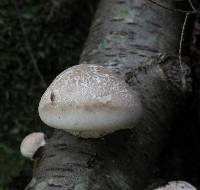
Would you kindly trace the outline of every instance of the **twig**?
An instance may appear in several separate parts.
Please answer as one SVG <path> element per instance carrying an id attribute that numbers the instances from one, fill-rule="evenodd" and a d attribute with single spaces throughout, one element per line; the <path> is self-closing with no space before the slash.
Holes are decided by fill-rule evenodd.
<path id="1" fill-rule="evenodd" d="M 187 13 L 192 14 L 196 14 L 197 12 L 197 10 L 195 8 L 193 9 L 193 5 L 191 1 L 189 0 L 189 1 L 191 4 L 191 6 L 193 10 L 190 11 L 183 10 L 179 9 L 176 9 L 172 8 L 174 9 L 165 6 L 161 4 L 160 4 L 157 2 L 153 0 L 147 0 L 150 2 L 160 7 L 173 12 L 178 12 L 186 14 Z"/>
<path id="2" fill-rule="evenodd" d="M 34 68 L 36 73 L 39 77 L 41 81 L 43 86 L 46 87 L 47 85 L 46 81 L 45 81 L 43 76 L 39 69 L 38 64 L 37 66 L 37 61 L 34 55 L 29 41 L 27 35 L 25 27 L 22 19 L 20 13 L 19 8 L 17 2 L 17 0 L 14 0 L 14 3 L 18 18 L 20 26 L 21 29 L 24 37 L 26 48 L 29 55 Z"/>
<path id="3" fill-rule="evenodd" d="M 186 13 L 182 28 L 181 33 L 181 35 L 179 45 L 179 53 L 178 51 L 179 57 L 179 61 L 181 70 L 183 70 L 182 67 L 182 47 L 184 38 L 184 34 L 187 22 L 188 18 L 190 14 L 191 13 Z"/>
<path id="4" fill-rule="evenodd" d="M 189 3 L 192 9 L 192 10 L 197 12 L 197 10 L 194 6 L 191 0 L 188 0 Z"/>
<path id="5" fill-rule="evenodd" d="M 183 88 L 184 89 L 186 89 L 186 84 L 184 71 L 182 65 L 182 49 L 184 37 L 184 34 L 188 18 L 190 14 L 191 13 L 186 13 L 182 28 L 180 40 L 179 46 L 179 50 L 178 54 L 180 67 L 182 74 L 182 79 L 181 77 Z"/>

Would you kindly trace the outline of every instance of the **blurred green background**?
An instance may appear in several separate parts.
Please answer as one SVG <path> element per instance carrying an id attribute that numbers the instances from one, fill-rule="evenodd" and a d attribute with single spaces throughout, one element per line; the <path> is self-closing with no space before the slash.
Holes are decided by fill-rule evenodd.
<path id="1" fill-rule="evenodd" d="M 0 5 L 0 96 L 1 105 L 0 108 L 0 121 L 1 125 L 0 130 L 0 190 L 12 190 L 23 189 L 29 181 L 31 177 L 32 162 L 20 156 L 19 147 L 21 142 L 24 137 L 31 132 L 36 131 L 42 131 L 50 135 L 50 130 L 42 124 L 38 116 L 37 109 L 40 98 L 48 84 L 51 82 L 56 75 L 66 68 L 78 63 L 79 57 L 85 40 L 88 34 L 89 26 L 97 4 L 97 0 L 90 1 L 78 0 L 45 0 L 41 1 L 37 0 L 1 0 Z"/>

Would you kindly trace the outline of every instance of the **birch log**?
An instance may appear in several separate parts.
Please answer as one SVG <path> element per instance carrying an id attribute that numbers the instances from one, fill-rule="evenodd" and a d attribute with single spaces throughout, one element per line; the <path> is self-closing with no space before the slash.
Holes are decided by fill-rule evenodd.
<path id="1" fill-rule="evenodd" d="M 190 82 L 189 71 L 187 67 L 183 62 L 180 66 L 178 59 L 178 51 L 181 31 L 184 15 L 163 8 L 146 0 L 102 0 L 99 5 L 97 12 L 92 25 L 90 29 L 90 33 L 79 63 L 92 64 L 99 64 L 111 70 L 117 74 L 133 88 L 139 92 L 145 110 L 142 120 L 134 129 L 121 131 L 109 135 L 102 139 L 83 139 L 72 136 L 65 132 L 57 130 L 49 140 L 42 157 L 39 162 L 36 172 L 26 189 L 29 190 L 113 190 L 141 190 L 148 186 L 149 182 L 155 177 L 157 169 L 156 164 L 157 159 L 176 115 L 180 110 L 184 108 L 184 102 L 190 90 Z M 166 1 L 162 0 L 158 1 L 158 3 L 173 9 L 175 5 L 175 1 L 171 0 Z"/>

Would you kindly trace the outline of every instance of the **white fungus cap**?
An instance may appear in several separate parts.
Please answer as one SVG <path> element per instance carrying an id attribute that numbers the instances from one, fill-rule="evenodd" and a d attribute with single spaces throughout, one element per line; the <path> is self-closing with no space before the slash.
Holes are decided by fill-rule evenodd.
<path id="1" fill-rule="evenodd" d="M 80 137 L 87 138 L 97 138 L 121 129 L 130 128 L 136 125 L 141 115 L 142 107 L 137 93 L 131 89 L 127 83 L 105 68 L 98 65 L 80 64 L 67 69 L 57 76 L 47 89 L 40 101 L 38 110 L 41 120 L 49 126 L 59 129 L 62 129 Z"/>
<path id="2" fill-rule="evenodd" d="M 34 155 L 38 149 L 46 144 L 45 140 L 45 136 L 44 133 L 39 132 L 36 132 L 32 133 L 26 136 L 23 140 L 20 147 L 21 154 L 25 157 L 32 159 L 33 159 Z"/>
<path id="3" fill-rule="evenodd" d="M 156 190 L 198 190 L 190 184 L 184 181 L 172 181 L 170 182 L 165 186 L 154 189 Z"/>

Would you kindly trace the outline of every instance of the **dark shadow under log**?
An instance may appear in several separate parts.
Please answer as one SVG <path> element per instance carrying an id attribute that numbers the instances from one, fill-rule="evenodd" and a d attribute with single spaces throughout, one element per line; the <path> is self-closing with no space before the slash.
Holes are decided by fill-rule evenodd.
<path id="1" fill-rule="evenodd" d="M 29 190 L 94 190 L 141 190 L 148 186 L 148 185 L 155 176 L 157 171 L 156 162 L 177 112 L 184 106 L 185 99 L 190 90 L 190 80 L 188 74 L 189 72 L 187 67 L 184 63 L 180 66 L 177 56 L 182 25 L 182 14 L 164 9 L 146 0 L 102 0 L 100 4 L 91 28 L 88 39 L 81 57 L 80 63 L 91 64 L 99 64 L 111 70 L 117 74 L 139 93 L 142 101 L 144 112 L 141 122 L 131 130 L 119 131 L 104 138 L 100 139 L 82 139 L 72 136 L 65 132 L 56 130 L 46 146 L 44 151 L 44 155 L 39 162 L 35 175 L 26 189 Z M 175 0 L 159 1 L 157 2 L 174 9 Z"/>

